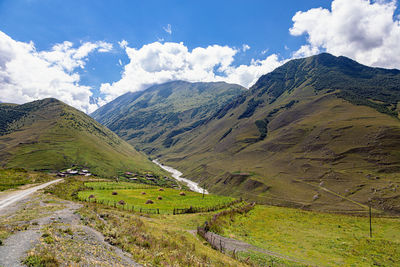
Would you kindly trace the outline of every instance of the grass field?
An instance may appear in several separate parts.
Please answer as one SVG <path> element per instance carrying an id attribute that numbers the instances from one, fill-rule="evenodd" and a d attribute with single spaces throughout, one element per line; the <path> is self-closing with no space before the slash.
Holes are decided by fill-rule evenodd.
<path id="1" fill-rule="evenodd" d="M 162 192 L 159 187 L 154 187 L 142 188 L 147 185 L 128 183 L 92 182 L 84 184 L 89 187 L 97 188 L 97 190 L 80 191 L 77 197 L 83 200 L 88 199 L 92 194 L 96 199 L 96 201 L 104 201 L 111 205 L 120 201 L 123 200 L 128 207 L 134 206 L 136 208 L 144 208 L 159 209 L 160 213 L 172 213 L 175 208 L 190 208 L 191 206 L 196 207 L 212 207 L 217 205 L 229 203 L 235 199 L 229 197 L 213 195 L 212 194 L 203 196 L 202 194 L 189 191 L 182 191 L 186 194 L 184 196 L 180 195 L 181 191 L 164 187 Z M 155 202 L 152 204 L 144 204 L 149 200 Z M 117 192 L 117 195 L 112 195 L 112 192 Z M 128 187 L 132 189 L 124 189 Z M 135 189 L 135 186 L 140 188 Z M 158 199 L 160 197 L 163 199 Z"/>
<path id="2" fill-rule="evenodd" d="M 318 266 L 395 266 L 400 263 L 400 218 L 373 218 L 372 224 L 373 228 L 373 238 L 369 238 L 369 219 L 365 217 L 357 217 L 345 215 L 317 213 L 287 208 L 267 206 L 256 206 L 255 209 L 244 215 L 238 215 L 232 218 L 223 218 L 220 222 L 223 226 L 221 232 L 224 236 L 242 240 L 258 247 L 310 262 Z"/>
<path id="3" fill-rule="evenodd" d="M 160 188 L 155 186 L 150 185 L 137 183 L 123 182 L 117 182 L 119 183 L 113 182 L 88 182 L 84 185 L 90 188 L 93 188 L 93 190 L 98 190 L 117 189 L 149 189 L 154 188 L 152 189 L 158 188 L 156 189 Z"/>
<path id="4" fill-rule="evenodd" d="M 55 178 L 43 173 L 29 172 L 23 169 L 0 169 L 0 191 L 8 190 L 9 189 L 18 187 L 26 184 L 41 183 L 49 181 Z"/>

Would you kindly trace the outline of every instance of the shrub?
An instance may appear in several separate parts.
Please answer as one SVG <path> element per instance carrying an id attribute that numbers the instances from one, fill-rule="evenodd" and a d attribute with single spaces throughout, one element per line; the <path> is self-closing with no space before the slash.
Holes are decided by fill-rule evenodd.
<path id="1" fill-rule="evenodd" d="M 43 255 L 31 255 L 26 258 L 23 262 L 26 266 L 32 267 L 43 266 L 47 266 L 51 267 L 55 266 L 59 266 L 59 263 L 56 258 L 52 255 L 45 255 L 43 252 Z"/>

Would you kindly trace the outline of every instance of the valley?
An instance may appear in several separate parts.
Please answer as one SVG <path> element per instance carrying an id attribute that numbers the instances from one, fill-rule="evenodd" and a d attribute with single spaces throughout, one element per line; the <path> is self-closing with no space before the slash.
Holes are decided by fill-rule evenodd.
<path id="1" fill-rule="evenodd" d="M 322 54 L 290 61 L 262 77 L 249 89 L 225 82 L 197 83 L 175 81 L 153 86 L 139 92 L 124 94 L 100 108 L 89 116 L 56 99 L 49 98 L 20 105 L 0 104 L 0 257 L 0 266 L 107 266 L 116 264 L 124 266 L 395 266 L 400 261 L 399 194 L 400 142 L 399 98 L 400 71 L 367 67 L 347 58 Z M 17 246 L 23 238 L 31 242 Z M 375 94 L 378 85 L 382 90 Z"/>
<path id="2" fill-rule="evenodd" d="M 124 105 L 118 100 L 103 106 L 101 118 L 96 111 L 93 116 L 107 125 L 107 118 L 114 120 L 112 128 L 128 141 L 132 140 L 151 157 L 158 158 L 164 163 L 177 169 L 192 178 L 211 192 L 243 198 L 261 203 L 330 212 L 353 213 L 362 213 L 369 200 L 375 208 L 391 213 L 397 213 L 400 206 L 397 189 L 400 185 L 397 177 L 400 161 L 398 152 L 400 127 L 398 112 L 400 71 L 367 67 L 345 57 L 336 57 L 325 53 L 307 58 L 292 60 L 268 74 L 261 77 L 249 90 L 237 95 L 232 101 L 204 115 L 201 124 L 197 119 L 189 120 L 184 115 L 186 111 L 177 114 L 177 124 L 168 135 L 160 135 L 156 140 L 128 139 L 116 125 L 125 125 L 123 129 L 129 129 L 127 122 L 136 120 L 115 117 L 116 112 L 103 112 L 110 107 L 118 106 L 120 110 L 135 103 L 136 98 L 124 98 Z M 170 129 L 161 118 L 154 116 L 153 132 L 163 129 Z M 146 110 L 138 106 L 133 114 L 141 121 L 140 111 Z M 172 108 L 180 103 L 167 98 Z M 144 91 L 143 95 L 149 94 L 153 89 Z M 183 127 L 191 122 L 193 127 Z"/>

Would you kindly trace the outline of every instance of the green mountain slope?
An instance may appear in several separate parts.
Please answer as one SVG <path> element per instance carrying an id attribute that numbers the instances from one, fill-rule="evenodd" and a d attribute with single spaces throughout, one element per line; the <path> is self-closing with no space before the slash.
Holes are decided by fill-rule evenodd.
<path id="1" fill-rule="evenodd" d="M 87 167 L 94 174 L 105 176 L 113 176 L 119 171 L 152 171 L 161 173 L 160 169 L 148 160 L 146 156 L 138 152 L 115 134 L 85 114 L 55 99 L 46 99 L 21 105 L 0 104 L 0 161 L 3 167 L 21 167 L 33 170 L 45 170 L 55 171 L 70 167 L 74 164 Z"/>
<path id="2" fill-rule="evenodd" d="M 265 203 L 321 210 L 363 212 L 370 198 L 375 207 L 400 212 L 400 152 L 400 122 L 398 118 L 400 95 L 400 71 L 366 67 L 345 57 L 336 57 L 326 54 L 291 61 L 262 77 L 253 87 L 216 112 L 207 123 L 182 134 L 172 142 L 172 146 L 161 154 L 162 160 L 195 179 L 213 192 L 244 197 Z"/>
<path id="3" fill-rule="evenodd" d="M 138 148 L 149 153 L 159 153 L 167 148 L 172 146 L 178 140 L 180 135 L 205 123 L 208 117 L 221 107 L 243 92 L 246 89 L 238 85 L 223 83 L 225 82 L 207 83 L 192 83 L 181 81 L 175 81 L 167 83 L 153 86 L 144 91 L 125 94 L 95 111 L 92 115 L 95 119 L 115 132 L 127 141 Z"/>

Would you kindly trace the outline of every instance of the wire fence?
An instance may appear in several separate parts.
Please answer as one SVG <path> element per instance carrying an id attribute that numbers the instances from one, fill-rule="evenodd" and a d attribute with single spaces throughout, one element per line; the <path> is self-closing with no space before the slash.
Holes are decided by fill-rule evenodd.
<path id="1" fill-rule="evenodd" d="M 238 199 L 228 203 L 219 204 L 214 206 L 204 207 L 199 207 L 179 208 L 174 208 L 173 213 L 174 215 L 192 213 L 199 213 L 210 212 L 226 208 L 236 204 L 242 202 L 242 198 Z"/>
<path id="2" fill-rule="evenodd" d="M 118 201 L 101 199 L 97 199 L 90 196 L 86 198 L 78 198 L 82 201 L 93 203 L 101 204 L 124 210 L 133 212 L 137 212 L 149 214 L 161 214 L 159 213 L 167 214 L 171 212 L 171 210 L 165 210 L 157 208 L 144 208 L 141 206 L 137 206 L 128 204 L 123 201 Z M 223 204 L 219 204 L 214 206 L 204 207 L 200 207 L 178 208 L 173 208 L 172 213 L 173 215 L 193 213 L 197 213 L 210 212 L 222 209 L 227 208 L 238 203 L 242 202 L 242 198 Z"/>
<path id="3" fill-rule="evenodd" d="M 254 201 L 253 203 L 249 204 L 239 207 L 233 209 L 227 210 L 222 211 L 214 215 L 210 221 L 210 222 L 205 221 L 204 225 L 197 228 L 197 233 L 201 236 L 215 249 L 220 251 L 224 253 L 226 249 L 225 248 L 225 243 L 222 238 L 218 235 L 210 231 L 211 228 L 215 228 L 216 225 L 218 228 L 218 220 L 219 218 L 224 216 L 238 214 L 236 213 L 242 214 L 246 213 L 253 209 L 255 205 Z"/>

